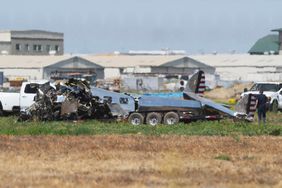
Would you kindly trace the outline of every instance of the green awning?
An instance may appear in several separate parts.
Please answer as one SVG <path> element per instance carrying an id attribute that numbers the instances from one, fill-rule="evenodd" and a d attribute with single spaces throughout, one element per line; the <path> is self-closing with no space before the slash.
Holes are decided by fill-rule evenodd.
<path id="1" fill-rule="evenodd" d="M 258 40 L 248 52 L 248 53 L 253 54 L 264 54 L 266 52 L 274 52 L 274 54 L 278 54 L 279 53 L 280 45 L 279 41 L 279 37 L 278 35 L 274 35 L 270 34 L 272 35 L 268 35 Z"/>

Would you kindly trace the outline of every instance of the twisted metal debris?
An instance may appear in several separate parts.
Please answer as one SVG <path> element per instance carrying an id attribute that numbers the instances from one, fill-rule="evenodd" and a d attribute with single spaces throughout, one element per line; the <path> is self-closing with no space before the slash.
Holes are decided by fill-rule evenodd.
<path id="1" fill-rule="evenodd" d="M 37 89 L 37 93 L 35 97 L 35 101 L 33 104 L 20 114 L 19 119 L 20 121 L 33 120 L 45 121 L 54 120 L 73 120 L 93 118 L 98 119 L 107 119 L 112 117 L 110 106 L 110 101 L 102 100 L 98 97 L 92 96 L 89 85 L 86 81 L 71 79 L 64 83 L 60 82 L 55 85 L 49 82 L 42 85 Z"/>

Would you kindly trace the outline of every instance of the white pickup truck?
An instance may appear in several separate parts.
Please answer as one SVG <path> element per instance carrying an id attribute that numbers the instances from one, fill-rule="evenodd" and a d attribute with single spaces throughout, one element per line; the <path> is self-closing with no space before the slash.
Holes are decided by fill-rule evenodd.
<path id="1" fill-rule="evenodd" d="M 241 95 L 241 97 L 247 94 L 255 94 L 255 95 L 259 94 L 260 89 L 261 89 L 265 92 L 263 92 L 270 100 L 270 111 L 277 112 L 275 111 L 282 110 L 282 83 L 276 82 L 256 82 L 258 83 L 254 83 L 252 87 L 248 90 L 245 87 L 244 91 Z"/>
<path id="2" fill-rule="evenodd" d="M 34 103 L 34 98 L 36 94 L 38 86 L 48 82 L 47 80 L 37 80 L 39 81 L 35 81 L 23 82 L 19 93 L 13 92 L 0 92 L 0 115 L 2 115 L 4 111 L 5 112 L 18 112 L 25 109 Z"/>

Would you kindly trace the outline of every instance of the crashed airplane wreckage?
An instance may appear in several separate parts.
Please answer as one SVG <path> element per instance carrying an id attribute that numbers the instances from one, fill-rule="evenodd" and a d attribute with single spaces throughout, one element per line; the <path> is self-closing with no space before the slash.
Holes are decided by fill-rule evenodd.
<path id="1" fill-rule="evenodd" d="M 144 123 L 152 125 L 156 125 L 162 123 L 169 125 L 177 124 L 179 121 L 188 122 L 199 120 L 219 120 L 225 118 L 230 118 L 236 120 L 240 120 L 253 121 L 254 103 L 249 101 L 254 99 L 250 97 L 244 100 L 244 102 L 239 101 L 239 105 L 236 106 L 239 111 L 233 111 L 224 105 L 216 103 L 208 99 L 202 97 L 205 89 L 205 76 L 203 71 L 197 71 L 189 80 L 186 87 L 182 93 L 181 98 L 176 98 L 172 95 L 168 93 L 167 96 L 163 93 L 161 98 L 155 94 L 149 95 L 143 95 L 135 97 L 128 94 L 116 93 L 97 88 L 92 88 L 92 94 L 101 98 L 111 98 L 112 103 L 118 104 L 127 114 L 129 123 L 135 125 L 139 125 Z"/>
<path id="2" fill-rule="evenodd" d="M 114 112 L 118 107 L 110 102 L 105 100 L 101 102 L 98 97 L 92 96 L 89 84 L 85 81 L 71 79 L 64 83 L 59 83 L 55 85 L 48 82 L 40 86 L 36 85 L 37 89 L 37 93 L 35 97 L 35 102 L 29 107 L 20 113 L 19 121 L 34 120 L 46 121 L 49 120 L 65 120 L 88 119 L 107 119 L 116 118 Z M 123 110 L 119 108 L 120 112 Z"/>
<path id="3" fill-rule="evenodd" d="M 199 120 L 219 120 L 226 117 L 235 119 L 252 120 L 251 116 L 248 114 L 251 104 L 247 98 L 246 102 L 241 102 L 240 111 L 236 112 L 222 105 L 201 97 L 205 88 L 205 79 L 203 71 L 198 71 L 189 80 L 185 89 L 184 89 L 182 98 L 174 98 L 138 95 L 134 96 L 130 94 L 113 92 L 95 87 L 90 87 L 86 81 L 71 79 L 65 83 L 59 83 L 54 85 L 49 82 L 38 87 L 38 91 L 33 104 L 21 113 L 19 120 L 28 120 L 32 119 L 39 120 L 55 120 L 93 119 L 116 120 L 118 119 L 125 120 L 134 125 L 140 125 L 145 123 L 154 126 L 163 123 L 169 125 L 177 124 L 179 121 L 188 122 Z"/>

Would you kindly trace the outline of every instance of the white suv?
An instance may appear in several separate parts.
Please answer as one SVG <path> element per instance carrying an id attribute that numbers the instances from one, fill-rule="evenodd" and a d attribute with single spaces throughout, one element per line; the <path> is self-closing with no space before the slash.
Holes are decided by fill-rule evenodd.
<path id="1" fill-rule="evenodd" d="M 242 92 L 241 97 L 245 95 L 250 94 L 258 95 L 260 90 L 262 89 L 264 92 L 263 92 L 270 100 L 270 111 L 277 112 L 275 111 L 282 110 L 282 83 L 276 82 L 258 82 L 254 84 L 253 85 L 248 91 L 245 87 L 243 94 Z"/>

